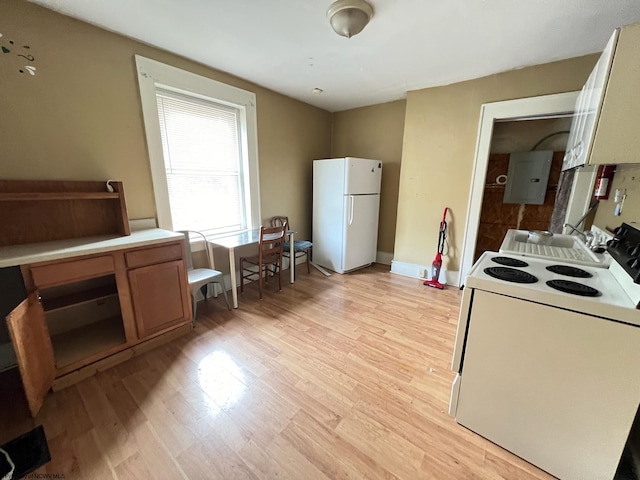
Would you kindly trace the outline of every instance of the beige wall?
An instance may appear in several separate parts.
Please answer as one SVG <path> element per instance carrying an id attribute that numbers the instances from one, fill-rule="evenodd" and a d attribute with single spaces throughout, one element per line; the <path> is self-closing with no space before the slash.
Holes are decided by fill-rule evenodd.
<path id="1" fill-rule="evenodd" d="M 378 242 L 378 251 L 392 254 L 394 249 L 398 192 L 406 102 L 403 100 L 339 112 L 333 115 L 332 157 L 351 156 L 381 160 L 383 164 Z"/>
<path id="2" fill-rule="evenodd" d="M 612 182 L 611 191 L 608 200 L 601 200 L 598 206 L 593 224 L 601 228 L 610 230 L 621 225 L 621 223 L 635 223 L 640 222 L 640 165 L 636 164 L 618 165 Z M 615 209 L 614 196 L 616 189 L 625 189 L 627 196 L 624 202 L 621 215 L 617 216 L 613 213 Z M 636 224 L 636 228 L 640 228 L 640 225 Z"/>
<path id="3" fill-rule="evenodd" d="M 484 103 L 577 90 L 581 88 L 597 59 L 597 54 L 574 59 L 531 67 L 446 86 L 408 92 L 399 191 L 398 212 L 394 260 L 416 264 L 430 264 L 437 244 L 438 227 L 444 206 L 451 208 L 449 237 L 450 249 L 444 265 L 449 270 L 457 271 L 459 266 L 478 128 L 480 107 Z"/>
<path id="4" fill-rule="evenodd" d="M 571 124 L 571 117 L 559 118 L 518 121 L 497 122 L 494 127 L 490 148 L 490 153 L 508 153 L 529 151 L 545 137 L 556 132 L 569 131 Z M 568 138 L 568 134 L 561 133 L 548 138 L 539 145 L 535 150 L 542 150 L 565 151 Z"/>
<path id="5" fill-rule="evenodd" d="M 0 178 L 80 179 L 117 179 L 125 181 L 130 218 L 154 217 L 155 207 L 133 56 L 138 54 L 257 93 L 262 217 L 287 213 L 300 238 L 309 238 L 311 222 L 311 168 L 313 159 L 347 155 L 380 158 L 384 164 L 379 251 L 395 252 L 395 260 L 425 264 L 433 257 L 442 207 L 452 207 L 450 238 L 453 247 L 449 269 L 456 270 L 464 226 L 480 104 L 488 102 L 579 89 L 596 59 L 596 55 L 514 71 L 448 86 L 409 92 L 407 101 L 397 101 L 333 114 L 333 145 L 332 149 L 332 114 L 216 70 L 20 0 L 4 0 L 2 14 L 2 41 L 13 39 L 16 45 L 29 44 L 37 75 L 20 74 L 21 58 L 3 53 L 0 65 L 0 133 Z"/>
<path id="6" fill-rule="evenodd" d="M 0 133 L 0 178 L 94 180 L 113 178 L 124 181 L 130 218 L 154 217 L 156 213 L 133 54 L 138 54 L 254 92 L 257 97 L 258 132 L 262 215 L 264 219 L 279 214 L 288 214 L 300 238 L 309 238 L 311 222 L 311 181 L 312 159 L 330 156 L 331 114 L 258 86 L 169 53 L 19 0 L 3 0 L 0 42 L 11 39 L 18 45 L 28 44 L 37 70 L 36 76 L 18 73 L 22 59 L 13 55 L 3 54 L 0 65 Z"/>

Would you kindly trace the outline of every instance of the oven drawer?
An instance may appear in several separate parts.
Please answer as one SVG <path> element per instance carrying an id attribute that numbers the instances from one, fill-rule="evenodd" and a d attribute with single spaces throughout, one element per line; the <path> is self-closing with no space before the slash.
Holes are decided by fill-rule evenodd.
<path id="1" fill-rule="evenodd" d="M 640 388 L 636 372 L 625 367 L 640 364 L 640 328 L 590 315 L 475 289 L 465 349 L 463 367 L 455 416 L 457 422 L 520 457 L 559 478 L 593 480 L 613 478 L 637 411 Z"/>

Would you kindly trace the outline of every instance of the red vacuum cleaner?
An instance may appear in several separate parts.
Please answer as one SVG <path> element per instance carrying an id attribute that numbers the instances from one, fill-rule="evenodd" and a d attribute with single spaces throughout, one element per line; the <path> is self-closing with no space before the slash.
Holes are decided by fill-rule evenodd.
<path id="1" fill-rule="evenodd" d="M 442 220 L 440 223 L 437 251 L 436 255 L 432 263 L 432 268 L 433 274 L 431 279 L 423 282 L 424 285 L 440 289 L 444 289 L 444 284 L 439 282 L 439 278 L 442 265 L 442 257 L 446 243 L 447 227 L 446 217 L 448 209 L 449 208 L 445 207 Z"/>

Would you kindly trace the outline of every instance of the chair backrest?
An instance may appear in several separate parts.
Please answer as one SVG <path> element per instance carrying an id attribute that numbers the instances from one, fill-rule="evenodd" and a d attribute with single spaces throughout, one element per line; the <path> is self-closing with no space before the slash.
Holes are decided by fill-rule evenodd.
<path id="1" fill-rule="evenodd" d="M 288 218 L 287 216 L 275 216 L 271 218 L 271 226 L 273 227 L 277 227 L 284 226 L 286 231 L 286 229 L 290 228 Z"/>
<path id="2" fill-rule="evenodd" d="M 194 268 L 193 263 L 192 253 L 190 241 L 190 234 L 202 237 L 205 243 L 205 249 L 207 257 L 207 267 L 211 269 L 211 263 L 210 254 L 205 235 L 201 232 L 189 230 L 184 230 L 182 231 L 178 231 L 178 233 L 182 233 L 184 236 L 184 240 L 183 240 L 185 252 L 187 266 L 188 270 L 192 270 Z"/>
<path id="3" fill-rule="evenodd" d="M 276 254 L 282 257 L 283 249 L 283 241 L 285 234 L 286 225 L 287 224 L 273 227 L 266 227 L 262 226 L 260 227 L 259 248 L 259 254 L 261 264 L 264 257 Z"/>

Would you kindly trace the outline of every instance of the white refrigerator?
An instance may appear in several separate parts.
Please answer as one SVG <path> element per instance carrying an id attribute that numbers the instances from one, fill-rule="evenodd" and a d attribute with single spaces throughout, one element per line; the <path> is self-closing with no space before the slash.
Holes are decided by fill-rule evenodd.
<path id="1" fill-rule="evenodd" d="M 372 264 L 376 260 L 382 162 L 376 160 L 347 157 L 341 158 L 317 160 L 313 161 L 313 221 L 312 225 L 313 263 L 342 274 Z"/>

